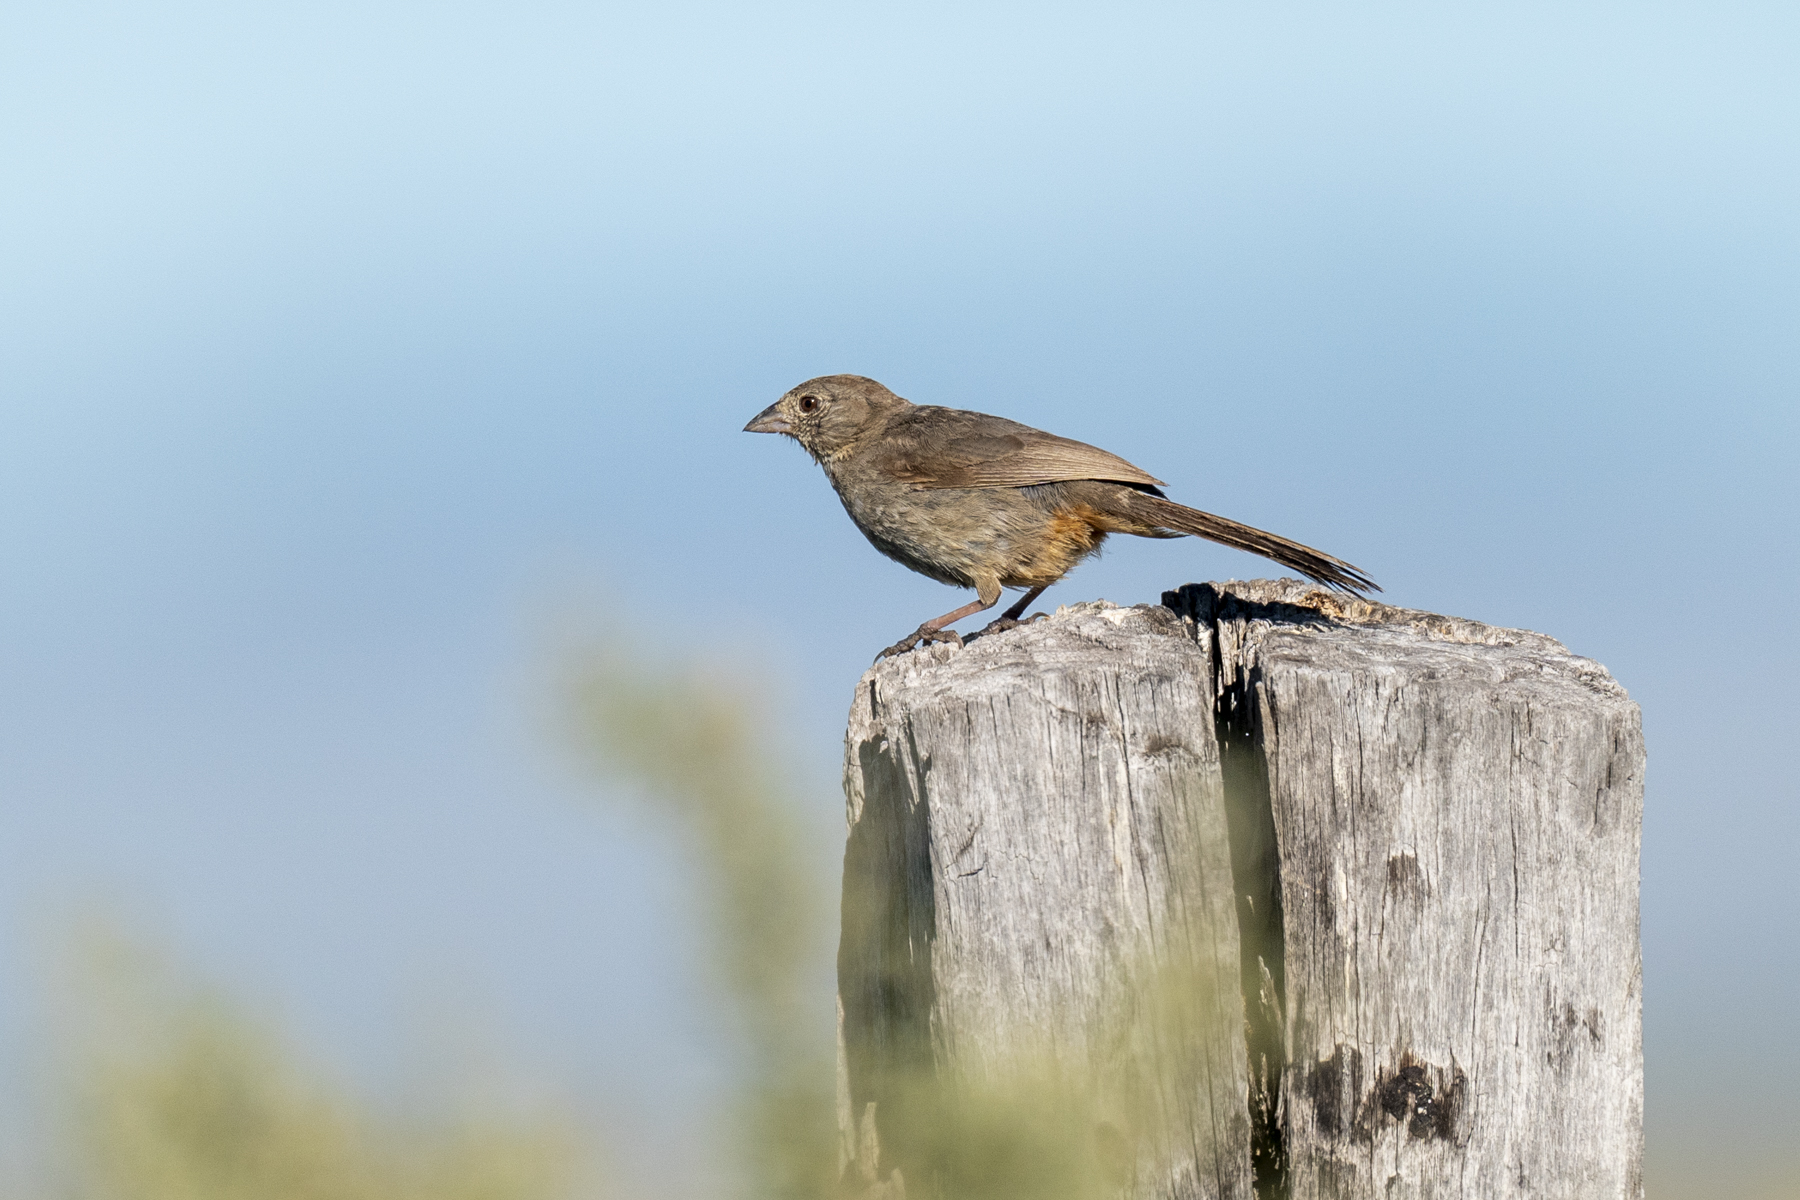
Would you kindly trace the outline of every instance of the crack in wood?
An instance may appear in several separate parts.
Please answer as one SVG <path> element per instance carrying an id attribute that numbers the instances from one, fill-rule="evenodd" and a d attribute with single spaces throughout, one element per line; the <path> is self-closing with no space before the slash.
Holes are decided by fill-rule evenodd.
<path id="1" fill-rule="evenodd" d="M 1217 692 L 1215 717 L 1239 928 L 1241 977 L 1246 1017 L 1246 1046 L 1250 1071 L 1247 1099 L 1255 1196 L 1260 1200 L 1283 1200 L 1288 1194 L 1288 1158 L 1282 1112 L 1281 1082 L 1285 1066 L 1286 956 L 1281 870 L 1267 769 L 1253 697 L 1257 673 L 1238 675 Z"/>

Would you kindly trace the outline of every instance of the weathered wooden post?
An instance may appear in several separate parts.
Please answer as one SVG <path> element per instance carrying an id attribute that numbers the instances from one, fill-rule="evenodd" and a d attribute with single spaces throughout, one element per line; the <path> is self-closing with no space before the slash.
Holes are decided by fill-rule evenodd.
<path id="1" fill-rule="evenodd" d="M 1289 581 L 1185 586 L 1158 606 L 1077 605 L 1015 632 L 913 653 L 870 670 L 857 691 L 847 741 L 848 838 L 840 960 L 840 1119 L 847 1190 L 871 1197 L 973 1192 L 950 1158 L 973 1113 L 962 1097 L 1011 1076 L 1069 1095 L 1057 1137 L 1094 1169 L 1057 1194 L 1145 1197 L 1640 1197 L 1642 1085 L 1637 892 L 1643 753 L 1637 708 L 1602 668 L 1543 636 L 1345 598 Z"/>

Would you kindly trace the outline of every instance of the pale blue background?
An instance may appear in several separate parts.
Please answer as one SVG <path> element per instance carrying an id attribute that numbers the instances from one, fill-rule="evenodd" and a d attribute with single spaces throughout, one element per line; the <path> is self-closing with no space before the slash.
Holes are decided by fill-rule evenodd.
<path id="1" fill-rule="evenodd" d="M 1794 742 L 1800 343 L 1800 21 L 1792 5 L 558 5 L 367 1 L 306 5 L 72 3 L 0 6 L 0 1065 L 18 1113 L 43 1025 L 40 962 L 58 923 L 99 895 L 182 946 L 207 970 L 280 1005 L 306 1042 L 381 1087 L 433 1006 L 479 1010 L 522 1072 L 610 1112 L 649 1155 L 720 1080 L 674 842 L 596 802 L 553 733 L 558 649 L 594 626 L 767 662 L 788 689 L 781 723 L 815 785 L 811 816 L 831 857 L 839 729 L 853 683 L 876 648 L 963 598 L 876 556 L 800 452 L 739 428 L 793 382 L 828 371 L 869 373 L 914 400 L 990 410 L 1109 447 L 1170 481 L 1172 496 L 1320 545 L 1369 569 L 1397 603 L 1545 631 L 1605 663 L 1643 705 L 1650 750 L 1642 906 L 1653 1185 L 1800 1127 Z M 1142 602 L 1185 580 L 1266 574 L 1259 560 L 1200 544 L 1129 541 L 1044 597 Z"/>

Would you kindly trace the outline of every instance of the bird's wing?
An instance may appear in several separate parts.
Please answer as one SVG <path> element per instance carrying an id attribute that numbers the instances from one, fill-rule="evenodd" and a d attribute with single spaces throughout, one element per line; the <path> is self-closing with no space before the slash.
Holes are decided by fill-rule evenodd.
<path id="1" fill-rule="evenodd" d="M 886 431 L 879 466 L 894 479 L 929 488 L 985 488 L 1020 487 L 1074 480 L 1102 480 L 1159 487 L 1162 482 L 1123 459 L 1091 445 L 1052 435 L 1003 418 L 931 406 L 916 406 L 905 411 Z"/>

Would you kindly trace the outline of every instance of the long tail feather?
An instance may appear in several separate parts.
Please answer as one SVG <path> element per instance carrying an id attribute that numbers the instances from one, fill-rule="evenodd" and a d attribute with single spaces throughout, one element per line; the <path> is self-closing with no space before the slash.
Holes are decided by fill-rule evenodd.
<path id="1" fill-rule="evenodd" d="M 1354 593 L 1380 592 L 1381 588 L 1360 569 L 1335 557 L 1280 536 L 1139 491 L 1130 491 L 1127 499 L 1133 515 L 1160 529 L 1202 537 L 1224 545 L 1262 555 L 1327 587 Z"/>

